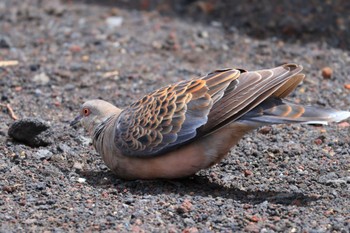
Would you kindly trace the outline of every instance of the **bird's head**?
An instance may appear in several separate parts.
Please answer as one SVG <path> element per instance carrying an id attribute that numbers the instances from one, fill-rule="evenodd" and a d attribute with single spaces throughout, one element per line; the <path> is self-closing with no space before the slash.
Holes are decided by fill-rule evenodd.
<path id="1" fill-rule="evenodd" d="M 121 111 L 122 110 L 118 108 L 113 105 L 112 104 L 102 100 L 96 100 L 90 100 L 86 102 L 81 106 L 79 114 L 70 124 L 72 126 L 76 125 L 79 123 L 91 134 L 98 125 L 109 117 L 113 115 L 119 115 Z"/>

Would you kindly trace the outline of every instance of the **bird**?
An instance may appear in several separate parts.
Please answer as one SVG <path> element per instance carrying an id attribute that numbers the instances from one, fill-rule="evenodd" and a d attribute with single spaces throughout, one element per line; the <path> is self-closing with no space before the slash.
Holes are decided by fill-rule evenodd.
<path id="1" fill-rule="evenodd" d="M 160 88 L 146 95 L 123 109 L 119 108 L 108 102 L 97 99 L 89 100 L 82 104 L 79 115 L 71 122 L 71 126 L 81 124 L 92 138 L 92 144 L 110 170 L 119 178 L 128 180 L 143 179 L 173 179 L 187 177 L 193 175 L 200 170 L 208 168 L 222 161 L 243 136 L 253 130 L 265 125 L 298 123 L 303 124 L 327 124 L 331 122 L 340 122 L 350 117 L 350 112 L 314 106 L 304 106 L 290 101 L 285 98 L 302 82 L 305 76 L 302 72 L 303 66 L 293 63 L 289 63 L 272 68 L 253 71 L 231 68 L 216 70 L 202 77 L 186 80 Z"/>

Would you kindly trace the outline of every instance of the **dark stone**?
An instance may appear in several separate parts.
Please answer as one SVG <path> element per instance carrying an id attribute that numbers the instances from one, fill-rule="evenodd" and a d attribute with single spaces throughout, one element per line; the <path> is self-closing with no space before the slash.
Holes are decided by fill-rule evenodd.
<path id="1" fill-rule="evenodd" d="M 12 47 L 11 43 L 8 37 L 0 37 L 0 48 L 4 49 L 8 49 Z"/>
<path id="2" fill-rule="evenodd" d="M 40 64 L 31 64 L 29 67 L 31 71 L 35 72 L 36 71 L 40 69 Z"/>
<path id="3" fill-rule="evenodd" d="M 11 125 L 8 131 L 8 135 L 15 140 L 23 143 L 32 147 L 47 146 L 53 143 L 53 133 L 50 129 L 50 125 L 41 119 L 35 118 L 27 118 L 25 119 L 19 120 Z"/>

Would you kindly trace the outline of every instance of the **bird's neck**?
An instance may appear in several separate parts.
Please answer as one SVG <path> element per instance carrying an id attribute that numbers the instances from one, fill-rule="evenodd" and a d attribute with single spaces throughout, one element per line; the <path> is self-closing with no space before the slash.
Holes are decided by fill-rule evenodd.
<path id="1" fill-rule="evenodd" d="M 106 135 L 106 129 L 110 128 L 114 128 L 113 127 L 109 125 L 113 122 L 116 122 L 113 120 L 117 117 L 114 115 L 110 115 L 98 121 L 94 122 L 94 124 L 91 133 L 93 144 L 98 151 L 100 152 L 98 148 L 96 147 L 103 143 L 103 139 Z"/>

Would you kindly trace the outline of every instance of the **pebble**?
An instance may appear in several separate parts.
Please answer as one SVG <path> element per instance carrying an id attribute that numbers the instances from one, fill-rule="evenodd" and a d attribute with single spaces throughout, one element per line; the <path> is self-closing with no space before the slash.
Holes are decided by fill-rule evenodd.
<path id="1" fill-rule="evenodd" d="M 86 181 L 86 179 L 85 178 L 81 178 L 81 177 L 77 179 L 77 182 L 81 183 L 85 183 Z"/>
<path id="2" fill-rule="evenodd" d="M 339 187 L 346 187 L 346 182 L 347 184 L 346 180 L 342 179 L 331 179 L 333 180 L 328 180 L 326 181 L 326 185 L 329 185 L 336 188 Z"/>
<path id="3" fill-rule="evenodd" d="M 37 158 L 42 160 L 46 159 L 46 160 L 50 159 L 53 154 L 52 152 L 46 149 L 41 149 L 39 150 L 33 155 Z"/>
<path id="4" fill-rule="evenodd" d="M 180 213 L 186 213 L 191 211 L 192 209 L 192 202 L 191 204 L 190 200 L 186 199 L 187 200 L 184 200 L 182 204 L 177 208 L 177 212 Z"/>
<path id="5" fill-rule="evenodd" d="M 9 38 L 7 37 L 0 37 L 0 48 L 5 49 L 10 49 L 12 46 L 12 44 Z"/>
<path id="6" fill-rule="evenodd" d="M 45 85 L 48 83 L 49 83 L 50 79 L 48 75 L 47 77 L 47 74 L 43 72 L 39 74 L 38 74 L 33 77 L 33 81 L 38 84 Z"/>
<path id="7" fill-rule="evenodd" d="M 248 170 L 244 170 L 244 173 L 245 177 L 249 176 L 253 174 L 252 171 Z"/>
<path id="8" fill-rule="evenodd" d="M 204 38 L 208 38 L 209 35 L 207 31 L 200 31 L 198 34 L 199 37 Z"/>
<path id="9" fill-rule="evenodd" d="M 91 144 L 92 142 L 91 138 L 86 137 L 81 135 L 80 134 L 77 138 L 79 143 L 80 143 L 84 146 L 87 146 Z"/>
<path id="10" fill-rule="evenodd" d="M 73 167 L 74 168 L 78 170 L 82 170 L 83 168 L 83 164 L 79 162 L 74 162 Z"/>
<path id="11" fill-rule="evenodd" d="M 345 122 L 338 123 L 337 125 L 342 128 L 346 128 L 350 126 L 350 124 L 348 122 L 344 121 Z"/>
<path id="12" fill-rule="evenodd" d="M 331 78 L 333 74 L 333 70 L 329 67 L 324 67 L 322 70 L 322 74 L 323 78 L 328 79 L 330 79 Z"/>
<path id="13" fill-rule="evenodd" d="M 50 125 L 46 122 L 39 118 L 24 118 L 26 119 L 19 120 L 15 122 L 9 127 L 8 134 L 11 137 L 15 140 L 23 143 L 32 147 L 46 146 L 52 144 L 54 140 L 53 139 L 53 133 L 50 129 Z"/>
<path id="14" fill-rule="evenodd" d="M 35 72 L 36 71 L 40 69 L 40 64 L 31 64 L 29 67 L 31 71 Z"/>
<path id="15" fill-rule="evenodd" d="M 58 150 L 62 152 L 67 153 L 71 151 L 71 149 L 67 144 L 63 143 L 62 143 L 58 145 L 57 148 Z"/>
<path id="16" fill-rule="evenodd" d="M 121 26 L 123 22 L 123 18 L 121 17 L 114 16 L 112 17 L 108 17 L 106 20 L 107 25 L 112 28 Z"/>
<path id="17" fill-rule="evenodd" d="M 329 172 L 329 173 L 321 175 L 318 180 L 319 183 L 325 184 L 330 180 L 334 180 L 338 179 L 338 175 L 334 172 Z"/>
<path id="18" fill-rule="evenodd" d="M 71 45 L 70 50 L 71 52 L 76 53 L 81 52 L 82 48 L 78 45 Z"/>
<path id="19" fill-rule="evenodd" d="M 262 134 L 267 134 L 271 132 L 272 128 L 271 126 L 263 126 L 263 128 L 262 126 L 258 132 Z"/>

